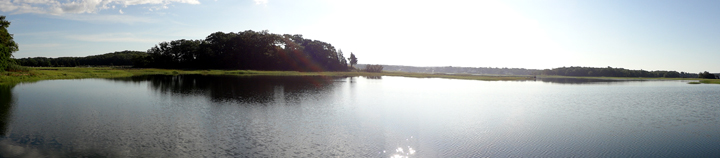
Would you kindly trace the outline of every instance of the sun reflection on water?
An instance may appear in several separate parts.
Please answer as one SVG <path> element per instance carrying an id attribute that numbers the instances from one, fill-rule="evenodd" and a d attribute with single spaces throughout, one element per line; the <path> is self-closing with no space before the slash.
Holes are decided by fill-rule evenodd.
<path id="1" fill-rule="evenodd" d="M 382 151 L 383 154 L 391 154 L 390 157 L 391 158 L 408 158 L 416 153 L 416 150 L 410 146 L 409 145 L 405 147 L 398 147 L 396 148 L 394 153 L 389 153 L 385 150 Z M 403 143 L 411 144 L 409 143 L 413 140 L 413 136 L 410 136 L 410 137 L 404 140 Z"/>

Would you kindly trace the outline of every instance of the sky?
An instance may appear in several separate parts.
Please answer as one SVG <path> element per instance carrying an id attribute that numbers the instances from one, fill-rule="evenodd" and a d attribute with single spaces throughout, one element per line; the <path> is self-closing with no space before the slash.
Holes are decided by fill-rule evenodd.
<path id="1" fill-rule="evenodd" d="M 278 34 L 301 34 L 306 38 L 328 42 L 346 54 L 355 53 L 360 64 L 377 64 L 423 66 L 495 67 L 543 69 L 567 66 L 605 67 L 651 70 L 673 70 L 697 73 L 703 71 L 720 72 L 720 8 L 720 1 L 635 0 L 433 0 L 184 0 L 0 0 L 0 12 L 12 23 L 8 29 L 21 49 L 13 54 L 15 58 L 34 57 L 79 57 L 128 50 L 146 51 L 160 42 L 183 39 L 203 39 L 213 32 L 238 32 L 248 30 L 260 31 L 265 30 Z"/>

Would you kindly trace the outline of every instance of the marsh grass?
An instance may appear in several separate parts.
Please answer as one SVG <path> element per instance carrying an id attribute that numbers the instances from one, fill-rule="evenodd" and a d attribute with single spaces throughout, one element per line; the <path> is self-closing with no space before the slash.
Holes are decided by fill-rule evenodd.
<path id="1" fill-rule="evenodd" d="M 707 84 L 720 84 L 720 79 L 700 79 L 698 82 L 700 83 Z"/>
<path id="2" fill-rule="evenodd" d="M 34 82 L 42 80 L 59 79 L 70 79 L 93 78 L 103 78 L 124 77 L 128 77 L 134 74 L 121 70 L 117 70 L 112 68 L 106 67 L 89 68 L 73 67 L 47 68 L 27 68 L 26 66 L 27 71 L 8 71 L 0 73 L 0 84 L 13 84 L 25 82 Z"/>

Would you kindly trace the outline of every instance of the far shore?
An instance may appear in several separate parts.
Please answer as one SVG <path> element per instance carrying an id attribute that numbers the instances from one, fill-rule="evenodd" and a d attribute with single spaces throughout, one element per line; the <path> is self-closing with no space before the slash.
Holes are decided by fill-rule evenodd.
<path id="1" fill-rule="evenodd" d="M 642 77 L 587 77 L 567 76 L 538 76 L 538 78 L 575 78 L 590 79 L 594 79 L 615 80 L 681 80 L 692 81 L 687 83 L 692 84 L 702 84 L 700 83 L 709 84 L 720 84 L 720 79 L 713 79 L 693 78 L 662 78 Z"/>
<path id="2" fill-rule="evenodd" d="M 419 78 L 438 78 L 491 81 L 512 81 L 533 80 L 536 78 L 577 78 L 637 80 L 691 80 L 697 82 L 689 82 L 692 84 L 704 83 L 713 84 L 720 84 L 720 79 L 679 78 L 648 78 L 626 77 L 583 77 L 561 76 L 513 76 L 491 75 L 453 74 L 435 74 L 419 73 L 397 72 L 386 72 L 376 73 L 359 71 L 341 72 L 309 72 L 287 71 L 269 71 L 247 70 L 186 70 L 168 69 L 146 68 L 99 67 L 32 67 L 26 72 L 3 72 L 0 76 L 0 85 L 14 85 L 20 83 L 29 83 L 44 80 L 67 79 L 100 78 L 115 78 L 145 75 L 173 75 L 190 74 L 213 75 L 261 76 L 343 76 L 347 77 L 362 76 L 395 76 Z"/>
<path id="3" fill-rule="evenodd" d="M 30 83 L 44 80 L 67 79 L 102 78 L 115 78 L 145 75 L 177 75 L 190 74 L 213 75 L 259 76 L 343 76 L 347 77 L 362 76 L 396 76 L 420 78 L 437 78 L 460 79 L 472 80 L 501 81 L 532 80 L 534 76 L 491 76 L 479 75 L 457 74 L 432 74 L 418 73 L 396 72 L 386 72 L 376 73 L 359 71 L 339 72 L 309 72 L 287 71 L 269 71 L 247 70 L 188 70 L 168 69 L 146 68 L 99 67 L 30 67 L 28 72 L 3 72 L 0 76 L 0 85 L 13 85 L 19 83 Z"/>

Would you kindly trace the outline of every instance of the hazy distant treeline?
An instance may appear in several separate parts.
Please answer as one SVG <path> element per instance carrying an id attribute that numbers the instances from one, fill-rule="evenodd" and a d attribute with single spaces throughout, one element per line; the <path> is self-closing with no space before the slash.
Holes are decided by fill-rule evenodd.
<path id="1" fill-rule="evenodd" d="M 678 78 L 711 78 L 715 76 L 706 72 L 699 74 L 706 74 L 700 76 L 696 73 L 692 73 L 673 71 L 656 71 L 636 70 L 632 70 L 621 68 L 617 68 L 607 67 L 603 68 L 585 67 L 564 67 L 542 70 L 534 69 L 512 68 L 501 68 L 479 67 L 454 67 L 450 66 L 442 67 L 418 67 L 410 66 L 388 65 L 383 65 L 386 71 L 408 72 L 421 73 L 445 73 L 468 74 L 480 74 L 503 75 L 547 75 L 570 76 L 606 77 L 655 77 Z M 361 64 L 357 67 L 362 68 L 367 65 Z"/>
<path id="2" fill-rule="evenodd" d="M 584 67 L 560 67 L 562 68 L 547 69 L 540 71 L 535 74 L 544 75 L 574 76 L 604 77 L 655 77 L 678 78 L 680 77 L 685 78 L 697 78 L 699 74 L 688 73 L 684 72 L 670 71 L 657 71 L 635 70 L 630 70 L 622 68 L 616 68 L 608 67 L 604 68 Z"/>
<path id="3" fill-rule="evenodd" d="M 407 72 L 420 73 L 444 73 L 467 74 L 484 74 L 507 75 L 531 75 L 538 70 L 531 69 L 517 68 L 501 68 L 479 67 L 454 67 L 450 66 L 442 67 L 416 67 L 412 66 L 390 65 L 381 65 L 384 67 L 383 71 Z M 359 64 L 358 68 L 364 69 L 365 64 Z"/>
<path id="4" fill-rule="evenodd" d="M 180 68 L 199 69 L 237 69 L 315 71 L 348 71 L 347 62 L 342 52 L 328 43 L 316 40 L 306 39 L 301 35 L 273 34 L 263 31 L 258 32 L 249 30 L 244 32 L 230 33 L 217 32 L 211 34 L 203 40 L 177 40 L 169 42 L 162 42 L 148 50 L 146 57 L 138 58 L 135 62 L 136 67 Z"/>
<path id="5" fill-rule="evenodd" d="M 94 55 L 85 57 L 60 57 L 56 58 L 40 57 L 23 58 L 19 59 L 15 59 L 17 63 L 23 66 L 55 67 L 64 67 L 87 66 L 129 66 L 133 65 L 133 60 L 137 58 L 142 58 L 148 55 L 147 53 L 140 51 L 127 51 L 122 51 L 98 55 Z"/>

